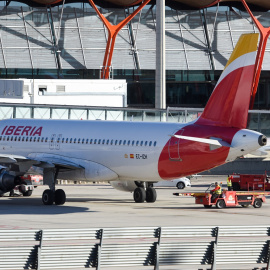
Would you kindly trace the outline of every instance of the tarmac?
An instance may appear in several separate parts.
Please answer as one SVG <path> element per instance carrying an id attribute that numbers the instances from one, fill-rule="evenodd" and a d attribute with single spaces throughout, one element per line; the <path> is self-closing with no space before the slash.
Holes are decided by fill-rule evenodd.
<path id="1" fill-rule="evenodd" d="M 132 227 L 159 226 L 163 227 L 180 226 L 209 225 L 213 226 L 226 225 L 270 225 L 270 197 L 268 196 L 262 207 L 258 209 L 251 206 L 247 208 L 237 207 L 218 209 L 214 207 L 210 209 L 206 209 L 201 205 L 196 205 L 194 197 L 178 197 L 173 195 L 174 192 L 202 192 L 206 190 L 210 183 L 217 181 L 225 183 L 226 177 L 200 177 L 191 180 L 192 186 L 183 190 L 172 187 L 169 188 L 165 187 L 156 188 L 157 194 L 157 201 L 154 203 L 135 203 L 133 200 L 133 194 L 116 190 L 108 184 L 68 185 L 56 186 L 65 190 L 67 198 L 66 204 L 61 206 L 53 205 L 48 206 L 43 204 L 41 198 L 43 190 L 47 188 L 46 186 L 38 186 L 34 191 L 31 197 L 11 197 L 5 196 L 0 199 L 0 211 L 1 215 L 0 224 L 0 229 L 44 229 L 79 228 L 98 228 L 121 227 Z"/>

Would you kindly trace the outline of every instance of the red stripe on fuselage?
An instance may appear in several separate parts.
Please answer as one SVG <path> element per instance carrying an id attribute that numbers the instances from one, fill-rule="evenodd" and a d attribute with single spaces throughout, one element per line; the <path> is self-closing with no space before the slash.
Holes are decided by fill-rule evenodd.
<path id="1" fill-rule="evenodd" d="M 158 171 L 161 178 L 168 180 L 201 172 L 223 164 L 224 164 L 229 153 L 230 148 L 226 147 L 221 147 L 211 151 L 209 144 L 195 142 L 182 139 L 178 141 L 179 145 L 178 149 L 178 144 L 170 143 L 170 139 L 163 149 L 159 158 L 158 167 Z M 239 129 L 233 128 L 206 126 L 195 124 L 186 126 L 174 134 L 203 138 L 210 138 L 212 137 L 219 138 L 228 143 L 231 144 L 233 137 Z M 173 140 L 177 139 L 173 136 Z M 176 159 L 178 155 L 180 159 Z"/>

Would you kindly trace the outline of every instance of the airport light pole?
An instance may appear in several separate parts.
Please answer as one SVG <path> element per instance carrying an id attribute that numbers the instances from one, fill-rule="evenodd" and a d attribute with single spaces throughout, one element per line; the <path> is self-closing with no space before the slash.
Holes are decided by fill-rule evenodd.
<path id="1" fill-rule="evenodd" d="M 155 108 L 158 109 L 166 109 L 166 77 L 165 54 L 165 1 L 163 0 L 157 0 L 156 3 L 156 63 L 155 86 Z"/>

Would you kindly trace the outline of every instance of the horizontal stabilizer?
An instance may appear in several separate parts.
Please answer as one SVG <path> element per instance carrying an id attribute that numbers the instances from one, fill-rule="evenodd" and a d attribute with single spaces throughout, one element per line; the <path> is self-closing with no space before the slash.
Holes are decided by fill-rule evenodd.
<path id="1" fill-rule="evenodd" d="M 266 156 L 269 154 L 265 151 L 263 151 L 259 149 L 257 150 L 252 152 L 249 154 L 256 156 Z"/>
<path id="2" fill-rule="evenodd" d="M 231 145 L 224 141 L 220 139 L 210 139 L 194 137 L 188 136 L 178 135 L 174 135 L 172 136 L 181 139 L 193 141 L 198 142 L 205 143 L 211 145 L 218 146 L 223 147 L 221 146 L 228 147 L 232 147 Z"/>

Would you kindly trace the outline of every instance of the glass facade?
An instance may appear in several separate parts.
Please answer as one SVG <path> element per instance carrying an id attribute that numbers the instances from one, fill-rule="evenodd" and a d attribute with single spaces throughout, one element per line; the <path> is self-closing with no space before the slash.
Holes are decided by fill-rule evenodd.
<path id="1" fill-rule="evenodd" d="M 69 79 L 99 79 L 106 47 L 107 31 L 91 6 L 86 3 L 74 3 L 56 7 L 32 7 L 13 1 L 5 8 L 6 2 L 2 1 L 0 5 L 1 10 L 0 17 L 0 78 L 54 79 L 58 78 Z M 204 107 L 241 33 L 257 32 L 247 13 L 227 7 L 212 8 L 200 10 L 176 10 L 166 7 L 166 71 L 167 105 L 182 107 Z M 128 83 L 128 106 L 135 106 L 154 107 L 155 101 L 155 65 L 156 35 L 155 28 L 156 14 L 155 7 L 147 6 L 128 25 L 124 26 L 117 37 L 112 60 L 112 72 L 111 77 L 115 79 L 126 79 Z M 270 44 L 268 44 L 262 74 L 254 108 L 259 109 L 270 109 Z M 133 9 L 102 9 L 102 13 L 112 24 L 116 24 L 123 20 Z M 256 14 L 264 25 L 270 25 L 270 12 L 262 12 Z"/>

